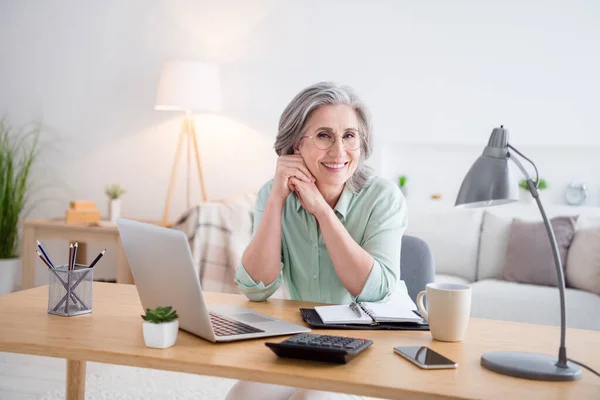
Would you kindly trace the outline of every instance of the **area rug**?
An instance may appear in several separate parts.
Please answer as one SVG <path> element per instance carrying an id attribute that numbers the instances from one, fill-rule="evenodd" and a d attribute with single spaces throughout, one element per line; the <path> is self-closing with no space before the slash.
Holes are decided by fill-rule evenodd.
<path id="1" fill-rule="evenodd" d="M 224 399 L 231 387 L 235 384 L 236 380 L 175 372 L 113 365 L 97 368 L 92 363 L 88 362 L 86 378 L 86 400 L 155 400 L 171 399 L 184 400 Z M 40 400 L 65 400 L 65 390 L 54 390 L 39 397 Z"/>

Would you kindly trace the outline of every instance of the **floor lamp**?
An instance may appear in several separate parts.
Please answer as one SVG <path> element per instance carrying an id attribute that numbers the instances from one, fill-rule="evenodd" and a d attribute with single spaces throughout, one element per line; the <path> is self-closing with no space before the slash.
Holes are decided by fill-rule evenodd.
<path id="1" fill-rule="evenodd" d="M 214 65 L 196 61 L 170 61 L 163 64 L 158 86 L 155 109 L 161 110 L 186 112 L 182 123 L 170 179 L 162 220 L 163 224 L 167 224 L 170 206 L 177 174 L 177 169 L 185 141 L 187 145 L 187 169 L 186 192 L 186 205 L 189 210 L 190 205 L 191 159 L 195 159 L 199 182 L 202 193 L 202 200 L 206 201 L 207 197 L 196 134 L 195 123 L 191 113 L 198 111 L 219 112 L 221 108 L 220 76 L 218 68 Z"/>

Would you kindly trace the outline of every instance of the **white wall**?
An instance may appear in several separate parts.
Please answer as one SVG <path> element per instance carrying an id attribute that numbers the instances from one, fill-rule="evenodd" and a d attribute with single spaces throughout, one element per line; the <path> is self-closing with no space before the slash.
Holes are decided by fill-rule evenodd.
<path id="1" fill-rule="evenodd" d="M 18 122 L 41 117 L 52 131 L 53 147 L 49 148 L 37 179 L 51 188 L 37 196 L 44 199 L 31 216 L 61 216 L 70 199 L 94 199 L 103 213 L 107 210 L 103 189 L 107 183 L 120 183 L 129 190 L 123 199 L 123 215 L 139 218 L 161 218 L 181 115 L 153 110 L 156 85 L 162 61 L 169 59 L 199 59 L 217 63 L 222 67 L 224 108 L 222 116 L 198 116 L 198 130 L 209 197 L 216 199 L 256 190 L 274 171 L 275 155 L 271 148 L 281 110 L 300 89 L 319 80 L 333 80 L 354 86 L 373 111 L 377 147 L 371 164 L 388 178 L 408 172 L 415 198 L 426 198 L 431 191 L 442 191 L 448 199 L 475 153 L 479 152 L 494 125 L 506 124 L 519 144 L 529 147 L 544 165 L 543 176 L 561 186 L 567 179 L 583 177 L 596 193 L 599 185 L 590 171 L 598 168 L 595 154 L 600 145 L 596 118 L 600 88 L 600 4 L 596 1 L 366 1 L 279 1 L 275 0 L 229 1 L 106 0 L 102 2 L 62 1 L 0 1 L 0 111 Z M 176 216 L 185 209 L 183 182 L 181 178 L 171 214 Z M 435 155 L 448 155 L 443 175 L 429 167 Z M 558 164 L 557 149 L 571 145 L 567 158 L 575 163 Z"/>

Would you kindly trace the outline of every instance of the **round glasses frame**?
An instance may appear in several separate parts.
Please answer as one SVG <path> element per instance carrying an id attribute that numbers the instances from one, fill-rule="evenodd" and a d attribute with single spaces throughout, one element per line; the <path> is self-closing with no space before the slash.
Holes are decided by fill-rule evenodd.
<path id="1" fill-rule="evenodd" d="M 359 149 L 361 145 L 364 138 L 363 134 L 357 133 L 358 143 L 356 147 L 352 148 L 348 147 L 341 136 L 342 135 L 334 135 L 334 139 L 329 146 L 325 148 L 319 147 L 316 143 L 315 139 L 318 139 L 318 137 L 310 135 L 305 135 L 301 137 L 303 138 L 309 138 L 315 147 L 320 150 L 329 150 L 334 145 L 337 140 L 340 140 L 337 138 L 341 137 L 342 143 L 343 145 L 347 150 L 354 151 Z"/>

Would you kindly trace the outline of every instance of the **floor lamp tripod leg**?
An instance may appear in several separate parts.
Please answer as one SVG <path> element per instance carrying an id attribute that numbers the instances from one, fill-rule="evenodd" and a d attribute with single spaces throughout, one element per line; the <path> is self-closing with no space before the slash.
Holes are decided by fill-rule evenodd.
<path id="1" fill-rule="evenodd" d="M 206 189 L 205 187 L 202 169 L 200 161 L 200 156 L 198 144 L 196 136 L 195 126 L 192 121 L 190 128 L 190 133 L 189 133 L 194 144 L 195 155 L 198 173 L 199 180 L 202 192 L 203 200 L 205 203 L 207 200 Z"/>
<path id="2" fill-rule="evenodd" d="M 175 156 L 172 169 L 168 191 L 165 205 L 163 215 L 163 224 L 166 224 L 168 221 L 168 215 L 174 187 L 177 170 L 178 162 L 180 157 L 181 149 L 183 145 L 183 139 L 187 132 L 187 122 L 188 121 L 184 120 L 179 137 Z"/>

